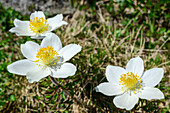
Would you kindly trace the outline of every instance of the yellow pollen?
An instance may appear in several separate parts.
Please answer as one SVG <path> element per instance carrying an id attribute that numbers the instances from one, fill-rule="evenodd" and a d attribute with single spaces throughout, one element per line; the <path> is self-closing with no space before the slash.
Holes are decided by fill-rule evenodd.
<path id="1" fill-rule="evenodd" d="M 39 59 L 33 62 L 39 63 L 35 65 L 38 65 L 40 68 L 41 64 L 48 66 L 56 65 L 56 62 L 61 60 L 59 59 L 58 55 L 60 55 L 55 51 L 57 50 L 53 50 L 55 49 L 51 46 L 46 46 L 48 47 L 43 47 L 39 49 L 36 55 L 36 59 L 37 58 Z"/>
<path id="2" fill-rule="evenodd" d="M 119 84 L 120 85 L 124 86 L 124 88 L 122 88 L 122 90 L 128 92 L 129 91 L 133 91 L 131 92 L 136 93 L 136 90 L 139 90 L 142 86 L 140 83 L 142 82 L 141 77 L 140 79 L 138 75 L 137 77 L 137 73 L 135 76 L 132 72 L 129 73 L 128 71 L 128 73 L 121 75 L 120 79 Z"/>
<path id="3" fill-rule="evenodd" d="M 29 24 L 31 31 L 33 31 L 35 33 L 42 33 L 48 30 L 48 28 L 49 24 L 47 24 L 47 20 L 42 17 L 41 18 L 35 17 L 34 19 L 30 19 L 30 24 Z"/>

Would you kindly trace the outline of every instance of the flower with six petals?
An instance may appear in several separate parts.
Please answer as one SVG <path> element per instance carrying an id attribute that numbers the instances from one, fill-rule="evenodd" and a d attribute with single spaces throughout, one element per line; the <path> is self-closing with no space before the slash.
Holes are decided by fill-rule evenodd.
<path id="1" fill-rule="evenodd" d="M 162 68 L 155 68 L 148 70 L 143 73 L 144 69 L 144 65 L 143 60 L 139 57 L 135 57 L 137 58 L 132 58 L 127 64 L 125 69 L 121 67 L 115 66 L 110 66 L 112 65 L 107 66 L 106 71 L 106 77 L 108 81 L 100 84 L 96 87 L 96 91 L 99 92 L 103 93 L 103 94 L 108 96 L 112 96 L 116 95 L 116 96 L 113 101 L 116 107 L 123 109 L 130 110 L 136 105 L 139 99 L 139 98 L 144 99 L 150 100 L 153 99 L 162 99 L 164 98 L 164 94 L 157 88 L 154 88 L 161 80 L 163 76 L 164 72 Z"/>
<path id="2" fill-rule="evenodd" d="M 76 44 L 70 44 L 62 48 L 62 45 L 60 39 L 54 34 L 52 33 L 43 39 L 41 45 L 38 45 L 37 43 L 30 41 L 26 42 L 25 44 L 21 44 L 21 51 L 22 53 L 27 59 L 17 61 L 7 66 L 8 71 L 11 73 L 22 75 L 25 75 L 30 83 L 34 82 L 34 81 L 38 82 L 40 79 L 45 77 L 49 75 L 55 78 L 66 78 L 66 77 L 74 75 L 76 71 L 76 67 L 72 64 L 71 63 L 67 63 L 65 62 L 71 59 L 71 58 L 79 52 L 81 51 L 81 46 Z"/>

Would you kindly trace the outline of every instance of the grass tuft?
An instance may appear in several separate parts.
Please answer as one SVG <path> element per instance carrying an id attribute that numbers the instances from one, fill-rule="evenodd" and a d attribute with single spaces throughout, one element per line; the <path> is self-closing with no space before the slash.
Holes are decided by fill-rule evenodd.
<path id="1" fill-rule="evenodd" d="M 157 87 L 164 93 L 166 99 L 148 101 L 140 99 L 138 103 L 131 112 L 169 112 L 169 103 L 168 99 L 169 95 L 169 69 L 170 63 L 168 50 L 170 49 L 169 42 L 169 36 L 170 32 L 168 29 L 168 7 L 169 1 L 151 2 L 151 0 L 138 2 L 130 0 L 125 1 L 121 0 L 117 2 L 105 0 L 106 1 L 96 1 L 91 4 L 86 1 L 86 2 L 78 6 L 79 2 L 72 0 L 74 6 L 79 8 L 74 14 L 65 16 L 64 20 L 68 22 L 69 24 L 58 29 L 55 32 L 61 39 L 63 46 L 73 43 L 82 45 L 82 51 L 69 61 L 77 66 L 77 70 L 76 75 L 65 79 L 57 79 L 62 85 L 63 90 L 59 95 L 58 91 L 60 87 L 55 86 L 48 77 L 40 80 L 39 82 L 31 84 L 27 81 L 26 77 L 12 74 L 7 71 L 6 67 L 13 62 L 24 58 L 20 50 L 20 45 L 32 39 L 28 37 L 19 37 L 14 34 L 9 33 L 9 29 L 13 26 L 13 20 L 16 18 L 23 20 L 29 20 L 29 16 L 24 16 L 15 11 L 10 8 L 6 9 L 0 4 L 0 58 L 0 111 L 5 112 L 56 112 L 60 111 L 65 113 L 70 112 L 99 112 L 97 113 L 106 112 L 112 112 L 116 111 L 122 113 L 125 111 L 115 107 L 113 103 L 113 97 L 109 97 L 95 91 L 95 87 L 102 82 L 106 82 L 105 71 L 107 65 L 112 65 L 125 67 L 128 61 L 133 57 L 140 56 L 144 61 L 145 70 L 156 67 L 164 68 L 164 77 Z M 31 40 L 40 44 L 41 40 Z M 59 96 L 61 100 L 57 100 Z"/>

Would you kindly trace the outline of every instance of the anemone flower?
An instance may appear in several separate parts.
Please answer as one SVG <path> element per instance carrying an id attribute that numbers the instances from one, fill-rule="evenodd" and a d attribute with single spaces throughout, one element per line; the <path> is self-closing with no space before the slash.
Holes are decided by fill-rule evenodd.
<path id="1" fill-rule="evenodd" d="M 21 44 L 21 51 L 22 53 L 27 59 L 20 60 L 13 63 L 7 66 L 8 71 L 11 73 L 17 74 L 20 75 L 25 75 L 30 83 L 33 83 L 34 81 L 38 82 L 41 79 L 49 75 L 55 78 L 66 78 L 66 77 L 74 75 L 76 71 L 76 69 L 75 65 L 65 62 L 69 60 L 75 55 L 79 52 L 81 51 L 81 46 L 76 44 L 70 44 L 62 48 L 62 45 L 60 39 L 56 35 L 51 33 L 46 37 L 43 39 L 41 45 L 39 45 L 36 43 L 31 41 L 27 41 L 25 44 Z"/>
<path id="2" fill-rule="evenodd" d="M 162 99 L 164 98 L 164 94 L 157 88 L 154 88 L 161 80 L 163 76 L 164 72 L 162 68 L 155 68 L 148 70 L 143 73 L 144 69 L 144 64 L 142 59 L 138 56 L 139 57 L 133 58 L 131 59 L 126 66 L 126 69 L 125 69 L 121 67 L 108 65 L 106 69 L 106 79 L 109 81 L 100 84 L 96 87 L 96 91 L 99 92 L 103 93 L 103 94 L 108 96 L 112 96 L 116 95 L 114 99 L 113 100 L 113 104 L 114 102 L 115 106 L 122 109 L 131 110 L 137 103 L 139 99 L 139 98 L 144 99 L 150 100 L 155 99 Z"/>
<path id="3" fill-rule="evenodd" d="M 17 36 L 31 36 L 31 38 L 36 39 L 41 39 L 48 35 L 50 32 L 58 28 L 63 25 L 67 25 L 67 22 L 66 22 L 62 20 L 63 18 L 62 14 L 59 14 L 51 18 L 46 19 L 44 13 L 41 11 L 35 11 L 35 12 L 31 14 L 30 19 L 30 21 L 23 21 L 16 19 L 15 18 L 14 23 L 15 27 L 11 28 L 9 31 L 13 33 L 16 33 Z"/>

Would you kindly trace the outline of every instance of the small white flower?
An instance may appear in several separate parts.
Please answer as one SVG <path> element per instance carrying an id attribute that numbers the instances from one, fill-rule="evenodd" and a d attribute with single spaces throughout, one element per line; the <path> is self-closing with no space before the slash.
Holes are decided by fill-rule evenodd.
<path id="1" fill-rule="evenodd" d="M 102 83 L 97 86 L 96 91 L 100 92 L 108 96 L 118 95 L 114 98 L 113 103 L 114 103 L 116 107 L 123 109 L 130 110 L 134 107 L 137 102 L 138 102 L 139 98 L 144 99 L 150 100 L 153 99 L 162 99 L 164 98 L 164 94 L 157 88 L 154 88 L 161 80 L 163 76 L 164 72 L 162 68 L 155 68 L 145 71 L 143 75 L 144 68 L 144 64 L 143 61 L 140 57 L 136 57 L 131 59 L 126 66 L 126 69 L 116 66 L 110 66 L 112 65 L 107 66 L 106 71 L 106 77 L 108 81 L 109 82 Z"/>
<path id="2" fill-rule="evenodd" d="M 62 45 L 60 39 L 54 34 L 52 33 L 43 39 L 41 45 L 38 45 L 37 43 L 30 41 L 26 42 L 25 44 L 21 44 L 21 51 L 22 53 L 27 59 L 17 61 L 7 66 L 8 71 L 11 73 L 22 75 L 26 75 L 27 78 L 30 83 L 34 82 L 34 81 L 38 82 L 40 79 L 50 75 L 55 78 L 66 78 L 66 77 L 74 75 L 76 71 L 76 67 L 72 64 L 71 63 L 67 63 L 65 62 L 71 59 L 71 58 L 79 52 L 81 51 L 81 46 L 76 44 L 70 44 L 62 48 Z"/>
<path id="3" fill-rule="evenodd" d="M 41 39 L 48 35 L 48 33 L 49 33 L 54 30 L 58 28 L 63 25 L 67 25 L 67 22 L 63 21 L 62 22 L 63 16 L 62 14 L 59 14 L 54 17 L 47 19 L 45 17 L 44 13 L 41 11 L 35 11 L 35 12 L 31 14 L 30 19 L 30 21 L 23 21 L 16 19 L 15 18 L 14 23 L 15 27 L 11 28 L 9 31 L 13 33 L 16 33 L 17 36 L 31 36 L 31 38 L 36 39 Z"/>

